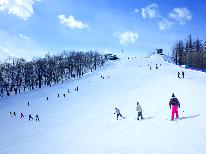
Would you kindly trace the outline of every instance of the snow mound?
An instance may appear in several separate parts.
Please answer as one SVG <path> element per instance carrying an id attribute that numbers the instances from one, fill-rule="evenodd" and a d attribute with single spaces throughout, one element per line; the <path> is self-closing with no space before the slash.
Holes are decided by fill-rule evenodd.
<path id="1" fill-rule="evenodd" d="M 151 55 L 150 58 L 151 61 L 159 63 L 164 62 L 166 61 L 162 58 L 162 56 L 158 54 L 153 54 L 155 55 Z"/>

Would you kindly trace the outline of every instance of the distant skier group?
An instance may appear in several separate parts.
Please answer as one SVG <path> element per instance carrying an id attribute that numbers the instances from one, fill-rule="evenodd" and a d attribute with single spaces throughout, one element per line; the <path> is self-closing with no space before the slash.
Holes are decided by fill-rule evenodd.
<path id="1" fill-rule="evenodd" d="M 14 113 L 10 112 L 10 115 L 11 117 L 14 116 L 16 117 L 16 115 L 17 117 L 16 112 L 12 112 Z M 23 113 L 21 111 L 20 115 L 20 119 L 24 118 L 25 117 Z M 35 117 L 37 117 L 35 119 L 36 121 L 40 121 L 39 116 L 37 113 Z M 33 120 L 33 118 L 31 114 L 29 114 L 29 121 L 32 120 Z"/>
<path id="2" fill-rule="evenodd" d="M 172 97 L 169 102 L 169 106 L 171 110 L 172 108 L 171 116 L 171 118 L 172 122 L 174 120 L 174 116 L 176 115 L 176 119 L 180 118 L 179 117 L 178 108 L 180 108 L 180 104 L 178 99 L 176 98 L 174 93 L 173 92 Z M 137 120 L 144 119 L 142 114 L 142 110 L 143 111 L 141 106 L 140 105 L 138 101 L 137 102 L 136 111 L 138 112 L 137 119 Z M 115 113 L 116 115 L 117 121 L 119 116 L 123 118 L 124 119 L 127 117 L 123 117 L 121 113 L 120 112 L 120 108 L 119 110 L 116 106 L 115 109 L 114 115 Z"/>
<path id="3" fill-rule="evenodd" d="M 73 90 L 78 91 L 79 91 L 79 87 L 78 86 Z M 66 95 L 67 94 L 63 93 L 63 97 L 66 97 Z M 59 92 L 57 95 L 58 99 L 60 96 Z M 67 92 L 70 93 L 70 89 L 67 89 Z M 47 102 L 49 99 L 49 97 L 46 97 Z"/>
<path id="4" fill-rule="evenodd" d="M 40 121 L 39 114 L 36 114 L 35 116 L 35 120 L 36 122 Z M 16 112 L 10 112 L 10 117 L 14 117 L 12 116 L 16 117 L 17 116 Z M 28 116 L 29 121 L 33 120 L 34 119 L 32 115 L 30 113 Z M 20 119 L 24 118 L 25 117 L 23 113 L 21 111 L 20 115 Z M 77 86 L 75 89 L 75 91 L 79 91 L 79 87 Z M 30 106 L 30 102 L 28 100 L 27 104 L 28 108 Z M 48 95 L 46 98 L 47 102 L 49 99 Z M 63 97 L 66 97 L 66 95 L 64 92 Z M 67 92 L 69 93 L 70 92 L 68 88 Z M 58 94 L 57 97 L 60 97 L 60 94 Z"/>
<path id="5" fill-rule="evenodd" d="M 159 64 L 159 68 L 157 63 L 155 66 L 155 69 L 159 69 L 160 66 L 161 68 L 161 64 Z M 150 64 L 146 65 L 149 66 L 149 69 L 152 70 L 152 66 Z"/>
<path id="6" fill-rule="evenodd" d="M 35 117 L 36 119 L 36 121 L 40 121 L 39 116 L 37 113 Z M 33 118 L 30 113 L 29 116 L 29 121 L 32 119 L 33 121 Z"/>
<path id="7" fill-rule="evenodd" d="M 136 112 L 137 110 L 138 114 L 137 119 L 138 121 L 140 116 L 142 120 L 143 119 L 142 112 L 142 108 L 137 100 Z M 118 121 L 118 118 L 119 116 L 124 119 L 127 117 L 123 117 L 120 112 L 120 109 L 116 108 L 115 109 L 114 115 L 115 113 Z"/>
<path id="8" fill-rule="evenodd" d="M 106 79 L 106 77 L 102 75 L 101 76 L 102 79 Z M 111 78 L 109 77 L 111 76 L 107 76 L 107 79 Z"/>
<path id="9" fill-rule="evenodd" d="M 181 78 L 180 75 L 181 74 L 182 74 L 182 78 L 184 78 L 185 76 L 185 74 L 183 70 L 182 73 L 178 72 L 178 78 Z"/>

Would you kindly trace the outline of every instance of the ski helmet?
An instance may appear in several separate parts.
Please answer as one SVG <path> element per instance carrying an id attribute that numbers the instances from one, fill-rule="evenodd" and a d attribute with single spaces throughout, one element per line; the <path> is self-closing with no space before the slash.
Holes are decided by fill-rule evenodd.
<path id="1" fill-rule="evenodd" d="M 176 97 L 175 96 L 173 92 L 172 97 Z"/>

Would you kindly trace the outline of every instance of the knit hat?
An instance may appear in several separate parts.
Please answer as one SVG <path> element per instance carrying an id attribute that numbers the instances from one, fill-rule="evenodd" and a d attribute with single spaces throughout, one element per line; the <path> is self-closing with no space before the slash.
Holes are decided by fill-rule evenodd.
<path id="1" fill-rule="evenodd" d="M 173 92 L 172 97 L 176 97 L 175 96 Z"/>

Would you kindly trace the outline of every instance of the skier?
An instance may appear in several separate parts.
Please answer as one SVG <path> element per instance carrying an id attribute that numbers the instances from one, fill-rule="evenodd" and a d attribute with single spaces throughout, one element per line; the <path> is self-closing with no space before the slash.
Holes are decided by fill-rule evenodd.
<path id="1" fill-rule="evenodd" d="M 142 113 L 142 109 L 138 101 L 137 102 L 136 111 L 138 111 L 138 115 L 137 119 L 138 121 L 140 116 L 142 120 L 143 118 Z"/>
<path id="2" fill-rule="evenodd" d="M 180 72 L 178 72 L 178 78 L 180 78 Z"/>
<path id="3" fill-rule="evenodd" d="M 62 95 L 65 97 L 65 94 Z"/>
<path id="4" fill-rule="evenodd" d="M 182 76 L 184 79 L 184 72 L 182 70 Z"/>
<path id="5" fill-rule="evenodd" d="M 156 63 L 156 69 L 158 69 L 158 65 Z"/>
<path id="6" fill-rule="evenodd" d="M 29 120 L 32 119 L 33 121 L 33 116 L 32 118 L 31 114 L 29 114 Z"/>
<path id="7" fill-rule="evenodd" d="M 29 106 L 30 105 L 29 100 L 27 104 Z"/>
<path id="8" fill-rule="evenodd" d="M 178 106 L 180 109 L 180 104 L 178 100 L 175 96 L 173 92 L 172 97 L 172 99 L 171 97 L 169 104 L 171 110 L 171 105 L 172 107 L 172 111 L 171 120 L 174 120 L 174 114 L 176 114 L 176 118 L 179 118 L 178 111 Z"/>
<path id="9" fill-rule="evenodd" d="M 23 113 L 21 113 L 20 118 L 21 120 L 24 116 Z"/>
<path id="10" fill-rule="evenodd" d="M 36 114 L 36 121 L 40 121 L 39 118 L 38 114 Z"/>
<path id="11" fill-rule="evenodd" d="M 114 114 L 117 114 L 117 121 L 119 116 L 123 118 L 125 117 L 122 117 L 122 116 L 119 109 L 117 108 L 115 108 L 115 110 Z"/>
<path id="12" fill-rule="evenodd" d="M 13 115 L 16 116 L 16 112 L 13 112 Z"/>
<path id="13" fill-rule="evenodd" d="M 10 116 L 12 117 L 12 112 L 10 112 Z"/>

